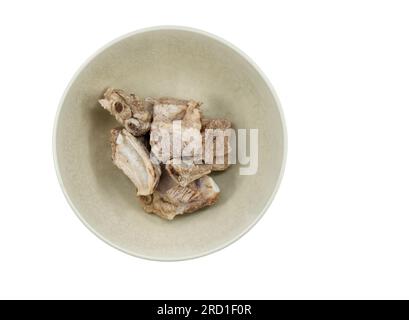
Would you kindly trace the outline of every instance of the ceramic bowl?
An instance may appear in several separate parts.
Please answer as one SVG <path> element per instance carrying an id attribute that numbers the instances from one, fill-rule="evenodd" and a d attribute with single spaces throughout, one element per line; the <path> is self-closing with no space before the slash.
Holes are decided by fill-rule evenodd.
<path id="1" fill-rule="evenodd" d="M 112 246 L 134 256 L 157 260 L 180 260 L 198 257 L 217 251 L 238 239 L 254 225 L 268 208 L 276 192 L 283 173 L 286 150 L 286 136 L 283 115 L 275 92 L 259 68 L 241 51 L 226 41 L 202 31 L 181 27 L 157 27 L 134 32 L 113 41 L 101 49 L 80 68 L 64 93 L 57 113 L 53 143 L 56 171 L 67 200 L 80 219 L 93 233 Z M 141 96 L 189 98 L 203 102 L 202 110 L 205 116 L 231 119 L 235 128 L 258 129 L 258 169 L 255 175 L 239 175 L 240 164 L 233 165 L 227 171 L 212 175 L 221 190 L 220 198 L 217 204 L 195 213 L 178 217 L 171 221 L 164 220 L 154 215 L 145 213 L 136 198 L 135 187 L 127 177 L 112 164 L 109 137 L 111 128 L 118 126 L 113 117 L 99 106 L 97 101 L 107 87 L 121 88 Z"/>

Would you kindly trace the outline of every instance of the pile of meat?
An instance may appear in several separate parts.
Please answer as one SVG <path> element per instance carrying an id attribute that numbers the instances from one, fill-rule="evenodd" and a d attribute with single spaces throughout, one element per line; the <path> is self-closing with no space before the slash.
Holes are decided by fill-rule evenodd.
<path id="1" fill-rule="evenodd" d="M 224 132 L 231 129 L 230 121 L 223 119 L 203 119 L 200 108 L 201 103 L 191 100 L 182 100 L 171 98 L 148 98 L 142 99 L 133 94 L 127 94 L 122 90 L 109 88 L 99 102 L 103 108 L 109 111 L 123 127 L 111 129 L 112 161 L 134 183 L 137 189 L 137 196 L 140 200 L 146 212 L 155 214 L 170 221 L 177 215 L 193 212 L 203 207 L 212 205 L 217 201 L 220 190 L 214 180 L 208 175 L 213 171 L 221 171 L 227 169 L 229 165 L 228 156 L 231 149 L 227 138 L 222 151 L 217 151 L 216 138 L 206 139 L 207 129 L 211 129 Z M 192 145 L 192 138 L 194 143 L 200 143 L 203 152 L 196 154 Z M 181 143 L 177 147 L 172 144 L 174 135 L 179 135 Z M 173 154 L 175 147 L 179 150 L 181 156 L 177 157 Z M 183 141 L 184 133 L 188 133 L 190 141 Z M 170 139 L 163 139 L 165 133 Z"/>

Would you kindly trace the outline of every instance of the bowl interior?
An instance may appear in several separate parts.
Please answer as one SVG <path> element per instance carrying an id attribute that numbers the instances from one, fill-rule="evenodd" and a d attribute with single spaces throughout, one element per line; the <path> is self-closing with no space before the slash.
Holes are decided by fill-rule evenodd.
<path id="1" fill-rule="evenodd" d="M 116 247 L 134 255 L 151 259 L 174 260 L 196 257 L 214 251 L 235 240 L 254 224 L 271 201 L 279 180 L 283 166 L 285 142 L 283 123 L 278 103 L 265 80 L 248 60 L 229 45 L 213 37 L 200 32 L 171 28 L 143 31 L 122 38 L 101 51 L 79 71 L 67 90 L 58 114 L 54 140 L 56 165 L 64 191 L 74 209 L 87 226 L 103 239 Z M 109 140 L 109 130 L 118 125 L 112 117 L 98 105 L 97 100 L 108 86 L 125 89 L 140 96 L 172 96 L 182 98 L 191 98 L 203 102 L 202 112 L 207 117 L 223 117 L 231 120 L 236 128 L 257 128 L 259 132 L 258 165 L 257 175 L 239 175 L 239 165 L 234 165 L 226 171 L 212 175 L 221 189 L 220 199 L 216 205 L 192 214 L 175 218 L 170 222 L 144 212 L 138 202 L 133 184 L 112 164 Z"/>

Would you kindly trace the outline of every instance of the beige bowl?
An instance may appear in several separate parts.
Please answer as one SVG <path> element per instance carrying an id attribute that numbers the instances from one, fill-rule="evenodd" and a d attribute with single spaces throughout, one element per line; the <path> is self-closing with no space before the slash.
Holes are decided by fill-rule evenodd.
<path id="1" fill-rule="evenodd" d="M 179 260 L 199 257 L 221 249 L 241 237 L 258 221 L 271 203 L 283 174 L 286 150 L 286 137 L 283 117 L 276 94 L 266 78 L 253 62 L 242 52 L 222 39 L 201 31 L 180 27 L 157 27 L 131 33 L 112 42 L 100 50 L 80 68 L 63 95 L 56 119 L 53 145 L 56 171 L 66 198 L 78 216 L 88 228 L 107 243 L 125 252 L 139 257 L 158 260 Z M 112 164 L 108 132 L 118 123 L 96 103 L 108 86 L 120 88 L 133 92 L 140 96 L 172 96 L 203 101 L 203 113 L 209 117 L 224 117 L 231 120 L 236 128 L 259 128 L 259 157 L 257 174 L 248 176 L 239 175 L 239 165 L 234 165 L 226 171 L 212 176 L 222 190 L 218 204 L 195 213 L 179 217 L 172 221 L 166 221 L 156 216 L 144 212 L 136 198 L 135 188 L 129 179 Z"/>

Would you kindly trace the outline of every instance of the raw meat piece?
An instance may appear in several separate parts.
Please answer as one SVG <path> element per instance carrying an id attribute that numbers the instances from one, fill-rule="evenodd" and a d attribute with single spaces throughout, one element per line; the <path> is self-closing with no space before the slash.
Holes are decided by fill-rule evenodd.
<path id="1" fill-rule="evenodd" d="M 161 174 L 161 170 L 159 165 L 151 161 L 148 151 L 143 142 L 143 138 L 137 138 L 132 135 L 125 129 L 111 129 L 111 136 L 112 158 L 114 164 L 124 172 L 136 186 L 138 195 L 148 195 L 153 193 L 155 188 L 157 185 Z"/>
<path id="2" fill-rule="evenodd" d="M 154 102 L 153 98 L 146 98 L 143 100 L 133 94 L 126 94 L 123 90 L 110 88 L 104 93 L 104 99 L 100 99 L 99 102 L 103 108 L 109 111 L 116 119 L 122 125 L 135 136 L 140 136 L 149 131 L 152 119 L 152 110 Z"/>

